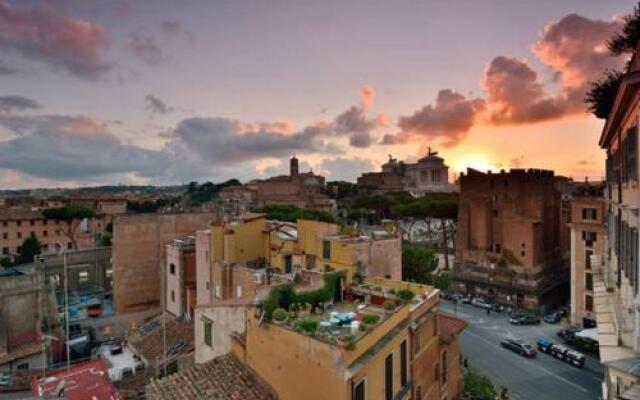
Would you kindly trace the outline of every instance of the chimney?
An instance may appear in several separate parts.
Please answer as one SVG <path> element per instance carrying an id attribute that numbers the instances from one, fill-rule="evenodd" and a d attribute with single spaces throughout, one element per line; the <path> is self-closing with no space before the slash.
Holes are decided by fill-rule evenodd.
<path id="1" fill-rule="evenodd" d="M 295 156 L 290 159 L 290 175 L 293 176 L 297 176 L 299 172 L 298 160 Z"/>

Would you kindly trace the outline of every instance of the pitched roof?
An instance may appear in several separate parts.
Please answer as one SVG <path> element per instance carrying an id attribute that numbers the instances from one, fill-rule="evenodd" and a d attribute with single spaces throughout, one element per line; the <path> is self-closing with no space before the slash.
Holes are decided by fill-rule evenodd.
<path id="1" fill-rule="evenodd" d="M 440 339 L 447 340 L 451 337 L 460 333 L 467 325 L 466 321 L 444 313 L 439 313 L 438 318 L 439 325 L 440 331 Z"/>
<path id="2" fill-rule="evenodd" d="M 49 374 L 45 377 L 33 381 L 32 386 L 32 394 L 38 396 L 44 396 L 53 395 L 60 384 L 60 382 L 64 382 L 64 396 L 70 400 L 120 400 L 122 397 L 109 380 L 106 363 L 101 359 L 97 359 L 79 364 L 73 365 L 69 369 L 65 368 L 53 373 Z"/>
<path id="3" fill-rule="evenodd" d="M 266 386 L 249 367 L 244 364 L 231 353 L 218 357 L 206 363 L 194 366 L 161 379 L 153 379 L 146 389 L 147 399 L 170 400 L 193 399 L 242 400 L 273 400 L 277 398 Z"/>
<path id="4" fill-rule="evenodd" d="M 162 315 L 159 315 L 148 322 L 129 337 L 128 343 L 135 351 L 140 356 L 153 367 L 163 363 L 163 347 L 164 341 L 162 325 Z M 171 314 L 167 313 L 166 318 L 166 342 L 167 360 L 179 355 L 188 353 L 194 351 L 194 329 L 193 322 L 179 319 Z"/>

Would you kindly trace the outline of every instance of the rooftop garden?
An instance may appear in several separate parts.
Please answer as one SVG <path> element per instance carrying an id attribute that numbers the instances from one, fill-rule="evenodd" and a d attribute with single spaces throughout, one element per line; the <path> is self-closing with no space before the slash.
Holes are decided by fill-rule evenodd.
<path id="1" fill-rule="evenodd" d="M 349 350 L 353 349 L 357 340 L 384 321 L 404 304 L 417 302 L 416 295 L 413 291 L 404 289 L 396 290 L 388 288 L 354 283 L 343 292 L 340 285 L 344 274 L 337 272 L 324 275 L 325 284 L 321 289 L 297 292 L 292 284 L 286 284 L 273 288 L 262 305 L 265 319 L 275 324 L 287 327 L 330 344 L 342 346 Z"/>

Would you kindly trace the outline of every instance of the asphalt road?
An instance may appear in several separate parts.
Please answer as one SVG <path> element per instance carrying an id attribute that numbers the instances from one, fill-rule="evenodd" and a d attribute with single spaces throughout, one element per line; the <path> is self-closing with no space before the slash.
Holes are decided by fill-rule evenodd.
<path id="1" fill-rule="evenodd" d="M 471 305 L 461 304 L 457 306 L 457 316 L 467 321 L 469 325 L 461 335 L 461 352 L 467 358 L 470 367 L 487 376 L 499 387 L 508 388 L 511 399 L 522 400 L 592 400 L 601 399 L 601 384 L 603 377 L 603 368 L 596 358 L 587 357 L 586 365 L 580 369 L 556 359 L 547 354 L 539 352 L 535 358 L 527 359 L 500 346 L 500 342 L 503 337 L 522 339 L 533 345 L 540 336 L 561 343 L 556 333 L 563 326 L 548 324 L 542 321 L 540 325 L 528 326 L 514 326 L 508 323 L 507 314 L 492 313 L 488 316 L 485 311 Z M 444 312 L 455 314 L 455 308 L 452 302 L 443 300 L 440 305 Z"/>

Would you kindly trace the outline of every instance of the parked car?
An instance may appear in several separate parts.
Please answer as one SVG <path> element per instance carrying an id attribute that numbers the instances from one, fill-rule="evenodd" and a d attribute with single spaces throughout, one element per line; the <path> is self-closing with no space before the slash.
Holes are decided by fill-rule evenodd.
<path id="1" fill-rule="evenodd" d="M 549 354 L 558 359 L 564 361 L 577 367 L 583 367 L 586 362 L 586 357 L 582 354 L 576 351 L 571 350 L 564 346 L 555 344 L 549 340 L 544 338 L 540 338 L 536 343 L 539 351 Z"/>
<path id="2" fill-rule="evenodd" d="M 471 304 L 475 306 L 486 310 L 487 309 L 492 309 L 493 307 L 493 305 L 482 298 L 476 298 L 471 301 Z"/>
<path id="3" fill-rule="evenodd" d="M 576 351 L 571 350 L 566 353 L 565 357 L 565 361 L 575 366 L 580 367 L 580 368 L 584 366 L 586 362 L 586 358 L 583 354 Z"/>
<path id="4" fill-rule="evenodd" d="M 470 295 L 468 294 L 466 295 L 460 299 L 460 303 L 467 304 L 471 304 L 473 297 Z"/>
<path id="5" fill-rule="evenodd" d="M 462 294 L 458 293 L 452 295 L 452 301 L 456 302 L 460 302 L 464 297 Z"/>
<path id="6" fill-rule="evenodd" d="M 521 314 L 523 315 L 518 315 L 510 317 L 509 322 L 513 325 L 539 325 L 541 320 L 537 317 L 532 315 L 525 314 Z"/>
<path id="7" fill-rule="evenodd" d="M 548 314 L 543 317 L 543 320 L 548 323 L 552 324 L 556 324 L 561 320 L 561 316 L 559 312 L 553 312 L 555 313 Z"/>
<path id="8" fill-rule="evenodd" d="M 543 338 L 539 338 L 536 343 L 539 351 L 546 353 L 550 353 L 553 342 Z"/>
<path id="9" fill-rule="evenodd" d="M 501 342 L 501 346 L 510 350 L 525 357 L 531 358 L 536 356 L 536 350 L 529 344 L 521 340 L 505 338 Z"/>

